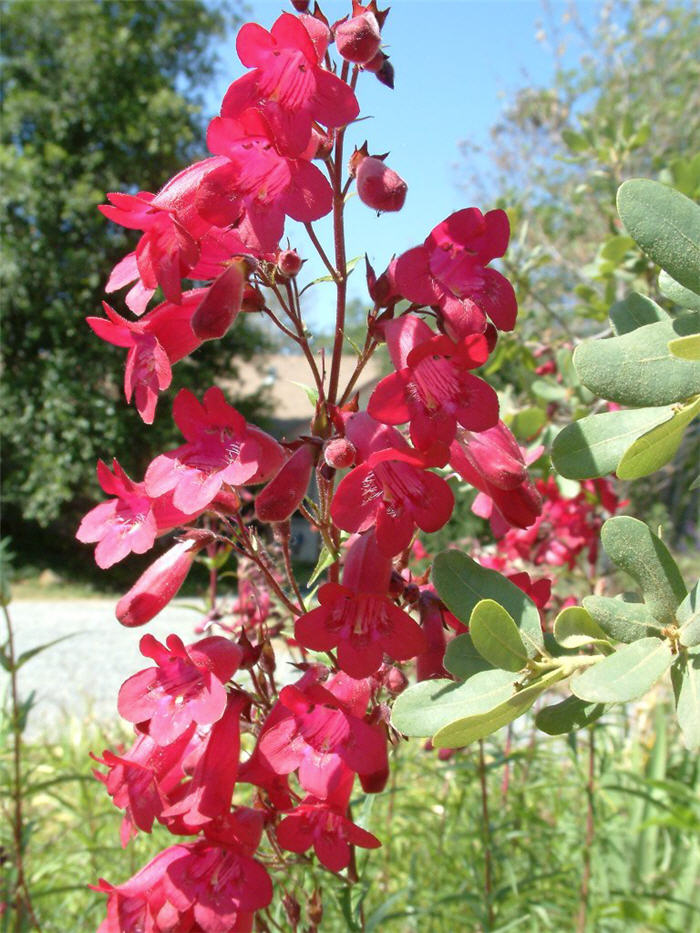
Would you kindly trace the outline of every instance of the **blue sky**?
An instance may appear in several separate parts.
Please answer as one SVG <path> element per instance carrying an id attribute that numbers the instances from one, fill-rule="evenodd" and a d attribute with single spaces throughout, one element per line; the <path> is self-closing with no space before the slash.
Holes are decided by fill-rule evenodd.
<path id="1" fill-rule="evenodd" d="M 553 0 L 546 9 L 541 0 L 396 0 L 384 27 L 382 36 L 396 73 L 395 90 L 386 89 L 372 74 L 362 74 L 357 89 L 362 115 L 372 116 L 348 130 L 349 148 L 368 139 L 370 153 L 390 152 L 387 162 L 408 182 L 407 202 L 401 212 L 378 216 L 354 197 L 347 205 L 349 257 L 367 253 L 379 273 L 393 255 L 421 242 L 433 226 L 453 211 L 471 205 L 468 191 L 459 190 L 459 142 L 467 138 L 485 143 L 489 128 L 499 119 L 505 97 L 521 86 L 547 84 L 554 72 L 553 26 L 563 27 L 570 4 Z M 261 1 L 249 3 L 249 18 L 268 29 L 282 10 L 292 11 L 291 3 Z M 229 77 L 223 77 L 206 97 L 207 109 L 214 113 L 229 82 L 245 71 L 231 48 Z M 324 271 L 312 257 L 313 247 L 289 228 L 289 237 L 308 261 L 302 274 L 310 280 Z M 331 23 L 348 12 L 351 0 L 320 2 Z M 576 5 L 584 25 L 589 28 L 596 22 L 600 2 L 580 2 Z M 311 304 L 309 319 L 327 323 L 326 299 L 320 288 Z M 360 266 L 351 278 L 351 294 L 365 295 Z M 566 64 L 575 64 L 579 51 L 572 42 L 566 50 Z M 327 226 L 318 223 L 321 238 Z M 543 26 L 545 37 L 536 37 Z M 475 205 L 488 210 L 488 203 Z"/>

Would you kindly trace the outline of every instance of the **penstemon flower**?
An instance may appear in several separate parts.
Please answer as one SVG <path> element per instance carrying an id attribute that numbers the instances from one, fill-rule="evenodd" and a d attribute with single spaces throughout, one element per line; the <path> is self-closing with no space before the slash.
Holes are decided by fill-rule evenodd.
<path id="1" fill-rule="evenodd" d="M 357 782 L 366 794 L 385 787 L 395 733 L 388 727 L 389 705 L 409 682 L 401 664 L 414 662 L 420 679 L 447 675 L 442 661 L 447 640 L 465 629 L 433 592 L 424 563 L 430 555 L 417 535 L 434 533 L 450 521 L 459 478 L 479 492 L 474 510 L 490 517 L 497 532 L 532 534 L 536 542 L 505 536 L 507 549 L 535 548 L 536 561 L 554 551 L 539 542 L 543 496 L 552 521 L 569 521 L 573 512 L 528 476 L 525 454 L 499 417 L 498 395 L 476 371 L 487 363 L 501 331 L 514 328 L 517 310 L 513 287 L 490 263 L 506 251 L 510 230 L 505 212 L 466 207 L 435 226 L 421 245 L 398 256 L 379 277 L 367 262 L 368 329 L 349 380 L 340 380 L 349 271 L 344 240 L 344 208 L 353 183 L 362 202 L 379 212 L 401 210 L 408 185 L 385 157 L 357 144 L 347 166 L 344 141 L 360 113 L 357 94 L 372 75 L 391 88 L 394 70 L 381 46 L 388 11 L 353 0 L 349 14 L 331 26 L 321 11 L 282 14 L 269 30 L 250 22 L 239 31 L 235 49 L 248 72 L 231 84 L 206 134 L 210 156 L 185 168 L 156 192 L 111 193 L 101 211 L 109 220 L 141 233 L 135 248 L 116 265 L 106 286 L 110 294 L 128 287 L 124 302 L 135 320 L 104 304 L 105 316 L 87 318 L 96 336 L 127 351 L 123 390 L 146 424 L 153 421 L 159 395 L 170 387 L 173 365 L 229 331 L 241 313 L 264 313 L 308 362 L 313 402 L 308 428 L 300 437 L 278 440 L 242 417 L 219 386 L 177 393 L 172 414 L 185 442 L 156 456 L 138 481 L 100 462 L 97 475 L 108 499 L 85 516 L 78 532 L 102 567 L 151 549 L 158 537 L 177 535 L 117 604 L 117 617 L 126 627 L 146 624 L 174 598 L 196 559 L 206 561 L 210 577 L 209 604 L 193 644 L 172 633 L 163 644 L 147 633 L 141 652 L 156 663 L 126 679 L 117 706 L 136 733 L 131 749 L 103 752 L 97 774 L 123 815 L 122 842 L 158 823 L 179 840 L 125 882 L 97 884 L 108 904 L 101 932 L 250 930 L 273 896 L 273 882 L 287 883 L 290 865 L 305 857 L 356 881 L 355 846 L 373 849 L 382 842 L 352 818 L 351 803 Z M 328 354 L 315 351 L 302 308 L 304 260 L 316 249 L 336 290 L 336 340 Z M 322 546 L 317 593 L 296 580 L 294 563 L 295 523 L 304 519 Z M 394 368 L 374 389 L 366 409 L 360 408 L 355 385 L 379 343 L 385 342 Z M 307 246 L 283 240 L 287 217 L 307 225 Z M 545 604 L 547 584 L 522 574 L 515 582 Z M 571 529 L 567 553 L 590 544 L 589 523 Z M 333 246 L 324 248 L 312 224 L 332 214 Z M 235 573 L 238 591 L 229 603 L 220 586 Z M 296 663 L 296 680 L 280 659 L 280 646 Z M 146 310 L 158 288 L 166 299 Z M 228 559 L 236 570 L 217 577 Z"/>

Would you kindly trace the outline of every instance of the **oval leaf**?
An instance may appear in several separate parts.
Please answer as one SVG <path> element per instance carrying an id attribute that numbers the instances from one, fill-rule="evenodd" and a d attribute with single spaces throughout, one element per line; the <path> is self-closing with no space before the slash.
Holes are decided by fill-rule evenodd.
<path id="1" fill-rule="evenodd" d="M 446 650 L 443 663 L 446 670 L 460 681 L 464 681 L 478 672 L 493 668 L 475 648 L 470 635 L 466 633 L 456 637 L 449 642 Z"/>
<path id="2" fill-rule="evenodd" d="M 663 626 L 658 622 L 644 603 L 632 603 L 609 597 L 589 596 L 583 598 L 583 606 L 594 620 L 607 635 L 622 643 L 631 643 L 641 638 L 653 636 L 660 637 Z"/>
<path id="3" fill-rule="evenodd" d="M 684 743 L 689 750 L 693 751 L 700 748 L 700 654 L 688 654 L 680 663 L 678 671 L 680 682 L 676 691 L 676 714 Z"/>
<path id="4" fill-rule="evenodd" d="M 676 609 L 685 597 L 687 591 L 677 566 L 666 546 L 643 522 L 629 516 L 616 516 L 605 522 L 601 531 L 601 542 L 606 552 L 616 565 L 635 579 L 641 590 L 645 602 L 654 617 L 665 625 L 674 622 Z"/>
<path id="5" fill-rule="evenodd" d="M 673 356 L 682 359 L 695 361 L 700 360 L 700 334 L 696 334 L 675 338 L 669 342 L 669 350 Z"/>
<path id="6" fill-rule="evenodd" d="M 495 667 L 504 670 L 514 672 L 521 671 L 528 661 L 527 651 L 515 622 L 506 610 L 493 600 L 481 600 L 473 610 L 469 624 L 470 633 L 474 646 L 483 658 Z"/>
<path id="7" fill-rule="evenodd" d="M 391 721 L 395 728 L 408 736 L 429 736 L 451 722 L 464 716 L 466 712 L 483 713 L 498 705 L 513 694 L 517 677 L 501 670 L 489 670 L 476 674 L 464 683 L 457 684 L 450 680 L 442 679 L 424 681 L 408 688 L 397 699 L 393 707 Z"/>
<path id="8" fill-rule="evenodd" d="M 606 641 L 606 634 L 583 607 L 572 606 L 564 609 L 559 613 L 554 623 L 554 637 L 559 644 L 566 648 L 577 648 L 598 641 Z"/>
<path id="9" fill-rule="evenodd" d="M 612 305 L 609 312 L 610 321 L 617 336 L 633 331 L 642 326 L 660 321 L 669 320 L 669 314 L 651 299 L 637 292 L 631 292 L 628 296 Z"/>
<path id="10" fill-rule="evenodd" d="M 575 350 L 574 363 L 581 382 L 591 391 L 602 398 L 630 406 L 662 406 L 685 400 L 700 393 L 700 364 L 694 361 L 677 359 L 668 349 L 669 342 L 677 338 L 697 333 L 700 328 L 700 315 L 695 311 L 672 320 L 645 325 L 621 336 L 600 340 L 583 341 Z"/>
<path id="11" fill-rule="evenodd" d="M 575 696 L 570 696 L 561 702 L 539 710 L 535 719 L 537 728 L 549 735 L 560 735 L 581 729 L 599 719 L 605 709 L 604 704 L 594 703 L 588 703 Z"/>
<path id="12" fill-rule="evenodd" d="M 696 293 L 700 293 L 700 208 L 684 195 L 668 186 L 646 179 L 630 179 L 622 184 L 617 193 L 617 205 L 619 214 L 627 231 L 650 258 L 680 284 Z"/>
<path id="13" fill-rule="evenodd" d="M 540 694 L 550 686 L 563 678 L 561 671 L 555 670 L 548 673 L 535 682 L 515 692 L 497 706 L 483 713 L 466 716 L 442 728 L 432 736 L 433 745 L 437 748 L 450 748 L 461 747 L 491 734 L 520 716 L 528 710 Z"/>
<path id="14" fill-rule="evenodd" d="M 658 283 L 661 293 L 684 309 L 700 310 L 700 296 L 690 290 L 685 288 L 678 283 L 666 272 L 662 270 L 659 275 Z"/>
<path id="15" fill-rule="evenodd" d="M 533 601 L 513 583 L 495 571 L 482 567 L 464 553 L 455 549 L 440 552 L 433 563 L 432 578 L 439 596 L 453 614 L 466 625 L 476 604 L 483 599 L 492 599 L 506 609 L 515 622 L 525 643 L 529 657 L 534 657 L 542 650 L 543 642 L 539 613 Z"/>
<path id="16" fill-rule="evenodd" d="M 595 703 L 624 702 L 639 698 L 657 681 L 670 666 L 674 659 L 671 647 L 667 641 L 653 638 L 644 638 L 625 646 L 572 678 L 570 684 L 572 692 L 582 700 Z"/>
<path id="17" fill-rule="evenodd" d="M 640 435 L 671 419 L 674 413 L 671 405 L 633 410 L 621 410 L 590 415 L 568 425 L 555 438 L 552 449 L 552 461 L 556 470 L 566 477 L 574 479 L 597 478 L 615 472 L 624 454 Z"/>
<path id="18" fill-rule="evenodd" d="M 698 581 L 677 609 L 676 620 L 680 627 L 679 637 L 681 644 L 687 647 L 693 647 L 700 644 L 700 581 Z"/>
<path id="19" fill-rule="evenodd" d="M 651 474 L 673 459 L 682 441 L 684 432 L 688 425 L 700 412 L 700 396 L 677 409 L 669 420 L 652 428 L 632 443 L 619 462 L 616 473 L 620 479 L 629 480 L 636 479 Z"/>

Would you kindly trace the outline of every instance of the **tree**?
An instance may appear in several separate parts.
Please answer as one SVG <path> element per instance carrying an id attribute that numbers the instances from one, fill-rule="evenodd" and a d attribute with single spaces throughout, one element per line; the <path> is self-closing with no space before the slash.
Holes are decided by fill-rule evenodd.
<path id="1" fill-rule="evenodd" d="M 93 487 L 95 459 L 117 455 L 128 470 L 138 471 L 171 428 L 164 417 L 150 433 L 123 401 L 114 348 L 95 340 L 84 317 L 99 313 L 107 276 L 114 263 L 135 246 L 136 236 L 106 221 L 97 210 L 107 191 L 132 190 L 134 166 L 138 166 L 139 188 L 156 191 L 189 161 L 202 157 L 203 124 L 199 91 L 216 67 L 209 45 L 232 20 L 230 8 L 197 0 L 89 0 L 30 2 L 17 0 L 4 4 L 2 130 L 4 249 L 2 267 L 4 316 L 3 365 L 4 494 L 6 530 L 18 536 L 22 521 L 34 520 L 45 526 L 62 515 L 66 531 L 75 532 L 75 510 L 67 507 Z M 213 349 L 205 345 L 192 362 L 174 370 L 177 385 L 188 384 L 196 368 L 200 384 L 217 356 L 219 362 L 250 351 L 256 338 L 243 324 Z"/>

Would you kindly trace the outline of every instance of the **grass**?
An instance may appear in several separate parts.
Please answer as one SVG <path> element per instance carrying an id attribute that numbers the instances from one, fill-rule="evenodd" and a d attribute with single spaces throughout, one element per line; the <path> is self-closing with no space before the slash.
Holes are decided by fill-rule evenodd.
<path id="1" fill-rule="evenodd" d="M 489 822 L 484 823 L 478 746 L 456 753 L 445 762 L 418 742 L 401 743 L 394 753 L 390 781 L 382 795 L 360 796 L 353 802 L 354 818 L 384 841 L 382 850 L 358 852 L 359 883 L 351 889 L 327 873 L 300 865 L 291 868 L 298 890 L 309 896 L 318 883 L 323 889 L 324 916 L 321 929 L 330 933 L 361 930 L 360 913 L 364 914 L 364 930 L 386 933 L 449 933 L 475 930 L 562 931 L 688 931 L 700 924 L 700 910 L 693 885 L 700 866 L 700 807 L 697 796 L 698 763 L 674 740 L 666 742 L 666 720 L 657 716 L 639 735 L 622 715 L 595 730 L 593 837 L 587 828 L 589 733 L 558 740 L 521 731 L 509 756 L 504 753 L 504 733 L 484 745 L 484 768 Z M 123 851 L 118 842 L 119 817 L 100 783 L 91 776 L 90 749 L 98 753 L 129 736 L 118 727 L 106 730 L 97 725 L 68 721 L 49 739 L 26 746 L 24 794 L 30 832 L 27 869 L 33 899 L 45 933 L 94 931 L 103 917 L 104 898 L 86 887 L 102 876 L 115 883 L 126 879 L 173 839 L 164 831 L 139 836 Z M 8 788 L 11 743 L 5 727 L 0 746 L 0 788 Z M 588 864 L 590 887 L 584 926 L 580 928 L 581 883 Z M 271 920 L 289 930 L 281 905 L 276 900 L 270 909 Z M 490 899 L 485 896 L 486 860 L 491 861 Z M 10 850 L 5 819 L 0 844 Z M 12 929 L 8 915 L 0 918 L 0 929 Z"/>

